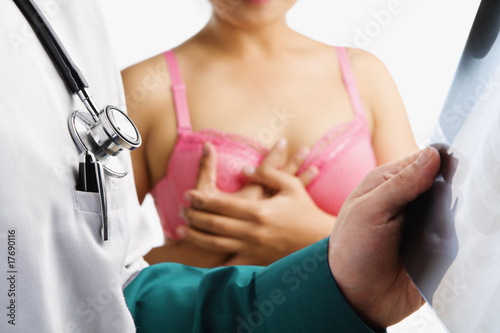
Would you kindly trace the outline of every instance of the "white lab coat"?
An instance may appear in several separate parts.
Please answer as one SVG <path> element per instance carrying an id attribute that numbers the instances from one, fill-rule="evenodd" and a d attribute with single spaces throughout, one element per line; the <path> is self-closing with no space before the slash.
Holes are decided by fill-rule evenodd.
<path id="1" fill-rule="evenodd" d="M 141 257 L 150 249 L 147 240 L 149 230 L 144 222 L 136 196 L 132 173 L 122 179 L 107 178 L 107 197 L 109 205 L 110 240 L 104 243 L 99 236 L 100 223 L 98 194 L 75 192 L 79 153 L 68 131 L 68 117 L 73 111 L 84 108 L 80 101 L 70 95 L 59 75 L 23 16 L 12 1 L 0 1 L 0 332 L 134 332 L 134 325 L 122 295 L 122 288 L 145 264 Z M 36 0 L 73 59 L 86 78 L 98 107 L 113 103 L 122 109 L 125 105 L 120 78 L 115 66 L 101 15 L 97 4 L 90 0 Z M 133 243 L 129 243 L 131 228 L 136 236 Z"/>

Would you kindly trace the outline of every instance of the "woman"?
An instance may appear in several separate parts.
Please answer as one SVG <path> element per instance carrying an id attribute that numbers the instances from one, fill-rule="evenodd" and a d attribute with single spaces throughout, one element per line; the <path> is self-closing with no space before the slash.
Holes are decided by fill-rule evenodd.
<path id="1" fill-rule="evenodd" d="M 199 33 L 175 49 L 149 59 L 124 70 L 123 75 L 129 112 L 143 136 L 143 146 L 132 153 L 138 195 L 141 202 L 148 191 L 152 193 L 166 233 L 171 240 L 147 259 L 151 261 L 175 261 L 191 265 L 208 267 L 224 264 L 265 264 L 328 235 L 340 207 L 349 193 L 373 167 L 402 157 L 417 149 L 403 105 L 390 74 L 378 59 L 364 51 L 333 47 L 314 41 L 295 32 L 287 26 L 285 15 L 296 0 L 245 0 L 230 4 L 223 0 L 211 0 L 214 10 L 210 21 Z M 217 187 L 222 192 L 236 192 L 241 200 L 274 200 L 263 214 L 245 214 L 196 204 L 198 192 L 186 192 L 196 186 L 199 162 L 203 153 L 213 164 L 217 158 Z M 302 176 L 310 196 L 298 195 L 305 190 L 290 185 L 287 192 L 280 188 L 272 188 L 273 194 L 262 198 L 262 191 L 247 182 L 241 171 L 244 166 L 257 167 L 274 144 L 276 157 L 261 170 L 269 170 L 270 166 L 282 168 Z M 274 246 L 274 253 L 262 242 L 247 243 L 246 247 L 228 246 L 227 237 L 245 243 L 245 237 L 237 235 L 243 225 L 260 231 L 261 236 L 273 233 L 287 243 L 282 246 Z M 303 217 L 289 216 L 287 206 L 307 208 L 307 216 L 315 216 L 305 229 Z M 282 205 L 275 195 L 298 194 L 288 197 L 290 206 Z M 148 95 L 134 99 L 136 87 L 145 87 Z M 263 172 L 257 172 L 262 176 L 251 180 L 269 184 L 274 176 L 262 177 Z M 166 79 L 151 85 L 152 70 Z M 280 187 L 297 183 L 286 177 Z M 267 219 L 266 228 L 261 228 L 267 216 L 273 216 L 273 223 Z M 256 206 L 248 205 L 234 205 L 244 210 Z M 311 197 L 315 204 L 300 205 Z M 287 225 L 283 227 L 283 216 L 287 216 Z M 247 249 L 239 254 L 234 249 Z M 227 226 L 222 233 L 218 227 Z M 268 227 L 280 223 L 280 227 Z"/>

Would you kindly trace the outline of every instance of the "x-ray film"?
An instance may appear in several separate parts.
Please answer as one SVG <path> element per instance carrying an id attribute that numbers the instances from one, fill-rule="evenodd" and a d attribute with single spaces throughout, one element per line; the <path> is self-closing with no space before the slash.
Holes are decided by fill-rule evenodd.
<path id="1" fill-rule="evenodd" d="M 443 162 L 440 174 L 432 189 L 420 197 L 408 208 L 404 239 L 401 250 L 405 266 L 411 278 L 449 331 L 453 333 L 487 332 L 500 332 L 500 37 L 500 0 L 482 0 L 432 140 L 440 150 Z"/>

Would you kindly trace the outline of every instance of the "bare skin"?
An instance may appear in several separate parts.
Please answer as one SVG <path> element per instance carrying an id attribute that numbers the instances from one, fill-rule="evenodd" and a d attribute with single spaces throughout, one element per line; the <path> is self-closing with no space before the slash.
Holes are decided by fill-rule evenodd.
<path id="1" fill-rule="evenodd" d="M 424 302 L 418 291 L 412 283 L 403 266 L 399 251 L 403 232 L 405 207 L 432 186 L 440 167 L 440 155 L 435 148 L 428 147 L 422 151 L 413 154 L 405 159 L 384 165 L 372 171 L 352 193 L 347 199 L 340 212 L 330 239 L 328 261 L 335 280 L 347 301 L 366 323 L 374 329 L 382 329 L 398 322 L 419 308 Z"/>
<path id="2" fill-rule="evenodd" d="M 287 145 L 281 153 L 283 159 L 276 167 L 290 163 L 302 147 L 311 147 L 334 126 L 355 119 L 341 75 L 335 50 L 330 46 L 312 40 L 293 31 L 286 25 L 285 14 L 295 1 L 289 0 L 273 0 L 264 4 L 252 4 L 244 1 L 232 10 L 223 10 L 223 1 L 213 0 L 214 14 L 207 26 L 189 40 L 174 49 L 187 90 L 188 102 L 194 131 L 209 128 L 259 139 L 259 130 L 267 128 L 275 111 L 286 112 L 291 118 L 271 140 L 260 140 L 270 150 L 280 138 L 286 138 Z M 141 202 L 154 185 L 164 177 L 170 156 L 176 141 L 176 120 L 167 67 L 162 54 L 146 60 L 123 71 L 128 110 L 143 136 L 143 146 L 133 152 L 132 156 L 138 195 Z M 374 56 L 364 51 L 349 49 L 349 55 L 372 135 L 372 141 L 378 165 L 398 159 L 417 149 L 402 102 L 392 78 L 383 64 Z M 215 229 L 193 237 L 195 231 L 208 231 L 204 223 L 192 215 L 190 223 L 198 226 L 197 230 L 190 228 L 189 241 L 169 242 L 162 248 L 154 250 L 148 257 L 149 262 L 172 261 L 198 266 L 211 267 L 227 263 L 235 254 L 226 247 L 213 248 L 208 251 L 200 246 L 200 237 L 220 237 Z M 318 235 L 328 236 L 336 217 L 330 216 L 327 223 L 311 224 L 308 232 L 304 232 L 300 221 L 290 222 L 289 234 L 297 234 L 298 229 L 303 238 L 297 241 L 296 245 L 310 244 L 318 239 Z M 263 263 L 263 258 L 255 254 L 266 253 L 265 241 L 261 246 L 244 239 L 248 249 L 252 244 L 255 251 L 244 260 L 230 263 Z M 242 239 L 237 235 L 239 228 L 235 222 L 235 229 L 227 231 L 223 237 Z M 262 215 L 253 220 L 255 229 L 265 225 Z M 246 190 L 234 196 L 255 199 L 255 195 Z M 137 87 L 146 87 L 146 96 L 137 96 Z M 294 252 L 298 246 L 293 246 L 279 254 Z M 280 210 L 275 210 L 267 216 L 280 217 Z M 261 233 L 276 232 L 277 228 L 266 228 Z M 312 211 L 310 216 L 319 216 L 320 212 Z"/>

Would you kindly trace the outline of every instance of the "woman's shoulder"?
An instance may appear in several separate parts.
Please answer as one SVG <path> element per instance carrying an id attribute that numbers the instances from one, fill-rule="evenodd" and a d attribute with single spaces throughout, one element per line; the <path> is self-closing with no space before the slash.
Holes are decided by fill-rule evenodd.
<path id="1" fill-rule="evenodd" d="M 166 126 L 175 133 L 175 118 L 173 106 L 173 97 L 171 91 L 171 78 L 163 55 L 162 53 L 137 63 L 121 71 L 128 112 L 134 121 L 138 126 L 145 139 L 152 134 L 154 128 Z"/>
<path id="2" fill-rule="evenodd" d="M 164 56 L 164 52 L 156 55 L 145 60 L 141 61 L 126 68 L 121 71 L 124 81 L 130 81 L 134 83 L 138 83 L 144 80 L 148 77 L 155 81 L 155 85 L 151 84 L 148 86 L 156 86 L 162 84 L 170 84 L 170 78 Z M 147 85 L 144 81 L 143 85 Z"/>
<path id="3" fill-rule="evenodd" d="M 380 99 L 384 99 L 391 100 L 399 98 L 399 94 L 393 80 L 392 76 L 382 60 L 372 53 L 361 49 L 346 47 L 347 52 L 351 65 L 351 69 L 356 82 L 357 89 L 365 107 L 366 114 L 370 127 L 373 133 L 375 126 L 375 119 L 385 117 L 381 114 L 385 111 L 375 105 L 380 105 Z"/>
<path id="4" fill-rule="evenodd" d="M 146 106 L 150 109 L 153 106 L 158 104 L 167 105 L 171 100 L 171 94 L 168 93 L 171 82 L 170 76 L 166 62 L 162 53 L 137 63 L 125 69 L 121 72 L 124 85 L 127 103 L 127 107 L 134 109 L 137 105 Z"/>
<path id="5" fill-rule="evenodd" d="M 351 47 L 329 44 L 314 40 L 304 36 L 302 46 L 315 57 L 319 59 L 323 58 L 331 59 L 332 51 L 336 48 L 342 48 L 346 50 L 352 67 L 355 72 L 371 71 L 385 69 L 385 66 L 381 60 L 375 55 L 368 51 L 361 49 Z"/>
<path id="6" fill-rule="evenodd" d="M 351 64 L 352 71 L 360 90 L 374 91 L 374 82 L 380 82 L 381 84 L 386 81 L 392 81 L 392 77 L 388 69 L 380 58 L 368 51 L 360 49 L 348 47 L 345 47 Z"/>
<path id="7" fill-rule="evenodd" d="M 348 47 L 344 47 L 346 50 L 350 60 L 352 67 L 354 71 L 368 71 L 368 72 L 380 70 L 385 70 L 386 68 L 384 64 L 377 56 L 370 52 L 365 50 L 356 48 Z"/>
<path id="8" fill-rule="evenodd" d="M 326 44 L 315 41 L 309 45 L 311 45 L 311 52 L 314 52 L 313 56 L 321 63 L 330 62 L 332 61 L 332 53 L 338 48 L 345 49 L 349 60 L 349 65 L 358 85 L 360 90 L 364 90 L 364 88 L 371 89 L 373 88 L 373 83 L 379 80 L 386 80 L 391 78 L 388 70 L 382 61 L 374 54 L 368 51 L 356 48 Z M 337 51 L 337 57 L 339 56 Z"/>

